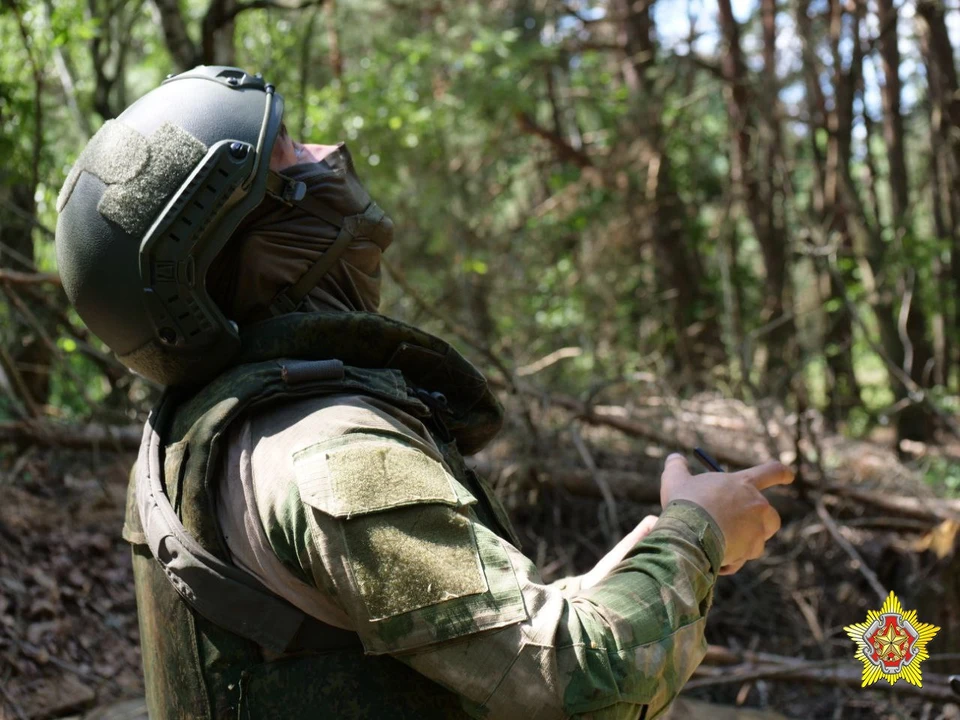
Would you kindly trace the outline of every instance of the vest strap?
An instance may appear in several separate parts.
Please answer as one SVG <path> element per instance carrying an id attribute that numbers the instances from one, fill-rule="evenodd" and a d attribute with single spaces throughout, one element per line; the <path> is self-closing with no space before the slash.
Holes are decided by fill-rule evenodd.
<path id="1" fill-rule="evenodd" d="M 330 270 L 347 249 L 354 239 L 361 238 L 380 223 L 386 215 L 375 203 L 371 202 L 362 214 L 345 217 L 337 216 L 333 217 L 325 206 L 306 195 L 303 199 L 292 203 L 321 219 L 340 228 L 339 232 L 333 243 L 294 285 L 288 287 L 279 293 L 271 303 L 270 310 L 275 317 L 296 311 L 302 301 Z"/>
<path id="2" fill-rule="evenodd" d="M 161 439 L 158 431 L 167 421 L 173 404 L 165 394 L 145 424 L 144 435 L 137 464 L 136 499 L 145 538 L 151 552 L 178 593 L 194 610 L 211 622 L 279 654 L 299 650 L 330 650 L 361 646 L 356 633 L 327 625 L 307 615 L 263 586 L 250 575 L 220 560 L 203 548 L 183 526 L 170 503 L 161 483 L 160 447 Z"/>

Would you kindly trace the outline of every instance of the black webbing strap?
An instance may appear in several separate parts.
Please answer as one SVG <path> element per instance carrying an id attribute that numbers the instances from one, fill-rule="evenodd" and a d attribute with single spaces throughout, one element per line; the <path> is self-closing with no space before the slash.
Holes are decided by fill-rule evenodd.
<path id="1" fill-rule="evenodd" d="M 354 239 L 362 236 L 365 228 L 370 228 L 380 223 L 386 214 L 372 201 L 362 214 L 344 217 L 306 194 L 306 187 L 303 183 L 271 171 L 267 180 L 267 193 L 290 205 L 298 207 L 340 230 L 333 243 L 296 283 L 280 292 L 272 301 L 270 307 L 271 314 L 275 316 L 295 312 L 305 297 L 314 289 L 342 255 Z"/>
<path id="2" fill-rule="evenodd" d="M 347 248 L 354 237 L 353 232 L 343 226 L 334 242 L 294 285 L 290 286 L 278 294 L 271 303 L 270 310 L 274 316 L 295 312 L 302 301 L 311 290 L 317 286 L 322 278 L 333 266 Z"/>

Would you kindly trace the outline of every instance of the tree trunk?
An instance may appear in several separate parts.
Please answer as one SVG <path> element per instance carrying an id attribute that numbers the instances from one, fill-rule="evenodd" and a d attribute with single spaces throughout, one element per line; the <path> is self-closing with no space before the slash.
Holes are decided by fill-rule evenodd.
<path id="1" fill-rule="evenodd" d="M 884 138 L 887 149 L 889 166 L 889 179 L 893 212 L 893 224 L 899 233 L 909 225 L 909 189 L 904 147 L 904 128 L 900 109 L 901 83 L 899 76 L 900 56 L 898 45 L 898 33 L 897 10 L 892 0 L 877 0 L 878 19 L 880 28 L 879 47 L 883 70 L 884 82 L 881 92 L 884 111 Z"/>
<path id="2" fill-rule="evenodd" d="M 953 317 L 947 333 L 949 346 L 960 349 L 960 307 L 956 307 L 960 286 L 960 193 L 960 90 L 952 45 L 950 41 L 942 4 L 928 0 L 921 0 L 917 5 L 918 22 L 929 81 L 931 100 L 931 134 L 933 157 L 940 186 L 940 213 L 948 217 L 943 223 L 950 242 L 951 253 L 949 273 L 952 283 L 950 294 L 954 300 Z M 952 357 L 946 374 L 955 369 L 960 382 L 960 359 Z"/>
<path id="3" fill-rule="evenodd" d="M 33 219 L 35 215 L 34 188 L 29 182 L 23 181 L 10 184 L 0 183 L 0 266 L 15 268 L 32 268 L 34 260 Z M 37 332 L 13 307 L 8 307 L 11 321 L 0 342 L 11 349 L 10 354 L 24 385 L 19 391 L 29 393 L 29 399 L 25 399 L 25 404 L 39 406 L 46 403 L 49 389 L 51 353 Z"/>
<path id="4" fill-rule="evenodd" d="M 210 65 L 235 65 L 235 18 L 239 8 L 238 0 L 212 0 L 202 23 L 202 38 L 201 43 L 203 63 Z"/>
<path id="5" fill-rule="evenodd" d="M 884 78 L 882 93 L 884 112 L 884 138 L 889 160 L 889 177 L 895 237 L 909 267 L 913 267 L 916 254 L 910 231 L 911 222 L 908 178 L 904 145 L 904 131 L 900 100 L 901 82 L 899 77 L 900 57 L 898 46 L 898 12 L 892 0 L 877 0 L 878 17 L 880 29 L 879 46 Z M 902 302 L 898 315 L 898 327 L 900 338 L 900 356 L 891 359 L 900 365 L 920 387 L 930 386 L 929 364 L 933 361 L 933 351 L 928 335 L 928 323 L 922 301 L 922 278 L 914 272 L 907 277 L 898 279 L 898 295 L 902 298 L 911 298 L 910 303 Z M 920 403 L 910 403 L 898 416 L 898 435 L 899 439 L 928 440 L 933 433 L 933 419 Z M 897 383 L 895 393 L 899 401 L 907 398 L 907 390 Z"/>
<path id="6" fill-rule="evenodd" d="M 161 27 L 166 45 L 174 64 L 181 72 L 192 68 L 201 63 L 201 55 L 196 45 L 189 35 L 185 21 L 180 9 L 179 0 L 152 0 L 160 15 Z"/>
<path id="7" fill-rule="evenodd" d="M 30 113 L 21 118 L 24 127 L 30 127 L 29 145 L 30 149 L 29 170 L 22 173 L 10 172 L 9 168 L 0 169 L 0 267 L 6 265 L 35 270 L 35 249 L 33 235 L 36 213 L 35 195 L 41 180 L 41 161 L 44 142 L 44 72 L 40 61 L 35 54 L 35 40 L 18 6 L 13 6 L 29 75 L 25 75 L 24 80 L 33 84 L 33 100 Z M 13 347 L 10 356 L 14 366 L 9 372 L 19 373 L 23 386 L 21 390 L 31 395 L 23 400 L 27 406 L 34 407 L 45 404 L 49 393 L 52 354 L 40 335 L 45 329 L 34 327 L 30 318 L 10 306 L 9 311 L 11 337 L 0 340 Z M 27 312 L 35 315 L 35 303 L 26 303 Z"/>
<path id="8" fill-rule="evenodd" d="M 721 68 L 726 82 L 725 91 L 731 136 L 730 156 L 731 180 L 741 195 L 762 253 L 765 269 L 765 297 L 761 325 L 781 321 L 766 336 L 768 357 L 766 378 L 773 380 L 788 366 L 789 343 L 795 334 L 793 320 L 783 322 L 782 317 L 791 304 L 787 268 L 787 252 L 790 243 L 782 219 L 782 195 L 774 191 L 779 153 L 779 120 L 777 116 L 777 96 L 775 35 L 776 13 L 775 0 L 764 0 L 762 9 L 765 72 L 762 103 L 767 112 L 763 133 L 755 116 L 758 106 L 749 89 L 750 82 L 741 46 L 739 24 L 734 17 L 730 0 L 719 0 L 720 23 L 726 46 Z M 759 161 L 762 156 L 766 160 L 762 167 Z M 786 390 L 787 383 L 776 383 Z"/>
<path id="9" fill-rule="evenodd" d="M 829 243 L 835 245 L 838 260 L 847 260 L 855 256 L 848 204 L 845 200 L 844 183 L 849 171 L 854 83 L 859 67 L 856 62 L 844 69 L 839 50 L 843 27 L 843 7 L 838 3 L 831 3 L 829 21 L 829 49 L 834 59 L 833 88 L 833 102 L 828 104 L 819 83 L 820 65 L 815 52 L 815 42 L 808 13 L 809 0 L 803 0 L 797 7 L 798 27 L 802 38 L 804 63 L 812 120 L 811 140 L 819 184 L 814 206 Z M 853 324 L 845 300 L 846 288 L 838 281 L 823 258 L 817 264 L 828 299 L 825 307 L 826 331 L 823 339 L 827 372 L 828 419 L 835 426 L 847 418 L 851 409 L 861 404 L 859 385 L 854 371 L 852 350 Z M 839 262 L 843 283 L 853 282 L 852 269 L 846 262 Z M 817 130 L 824 132 L 827 137 L 825 153 L 821 153 L 816 141 Z M 855 15 L 854 30 L 859 26 Z"/>
<path id="10" fill-rule="evenodd" d="M 722 361 L 723 351 L 718 316 L 704 312 L 710 305 L 704 294 L 704 273 L 696 248 L 690 246 L 685 232 L 687 212 L 678 194 L 669 157 L 666 152 L 659 105 L 650 101 L 655 96 L 649 78 L 656 65 L 655 29 L 649 2 L 632 2 L 628 0 L 615 0 L 613 16 L 623 19 L 618 29 L 618 40 L 625 53 L 621 68 L 640 128 L 639 133 L 648 146 L 648 170 L 645 188 L 634 188 L 636 196 L 643 196 L 646 189 L 653 202 L 648 215 L 637 217 L 636 202 L 631 199 L 629 211 L 637 228 L 652 223 L 650 230 L 654 246 L 657 280 L 662 294 L 668 297 L 675 334 L 675 352 L 681 371 L 692 380 Z"/>

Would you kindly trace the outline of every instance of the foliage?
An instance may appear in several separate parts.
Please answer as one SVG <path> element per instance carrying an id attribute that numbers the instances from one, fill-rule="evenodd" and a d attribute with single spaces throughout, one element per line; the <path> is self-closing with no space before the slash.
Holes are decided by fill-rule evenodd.
<path id="1" fill-rule="evenodd" d="M 734 3 L 738 25 L 704 5 L 691 28 L 682 2 L 660 0 L 650 13 L 614 0 L 397 3 L 389 0 L 307 3 L 298 10 L 278 1 L 238 12 L 235 21 L 211 26 L 214 10 L 240 7 L 234 0 L 190 0 L 181 4 L 135 0 L 7 0 L 0 15 L 1 264 L 14 269 L 54 270 L 55 193 L 85 140 L 105 119 L 179 68 L 168 28 L 176 13 L 198 53 L 214 35 L 232 40 L 217 58 L 263 72 L 284 93 L 290 130 L 317 141 L 345 140 L 378 202 L 396 219 L 398 241 L 387 257 L 437 312 L 430 316 L 405 291 L 388 286 L 384 310 L 443 333 L 457 327 L 513 368 L 527 365 L 561 347 L 578 346 L 583 352 L 554 366 L 544 377 L 574 393 L 655 365 L 682 391 L 718 384 L 744 396 L 787 395 L 800 381 L 810 399 L 853 432 L 864 433 L 907 393 L 889 364 L 903 365 L 894 345 L 884 346 L 883 329 L 902 315 L 905 288 L 925 322 L 922 344 L 936 349 L 933 364 L 914 378 L 948 408 L 959 381 L 955 265 L 960 264 L 953 208 L 937 208 L 933 174 L 943 188 L 957 182 L 957 167 L 939 161 L 933 144 L 938 97 L 927 81 L 937 62 L 921 42 L 926 26 L 908 1 L 899 8 L 903 117 L 911 211 L 905 227 L 897 227 L 883 124 L 881 38 L 874 12 L 805 2 L 777 7 L 776 77 L 765 68 L 762 2 Z M 43 402 L 69 416 L 136 407 L 144 387 L 106 374 L 95 337 L 76 346 L 77 318 L 36 311 L 56 347 Z M 848 168 L 855 205 L 824 206 L 833 143 L 845 130 L 832 124 L 855 43 L 865 48 L 862 84 L 853 71 Z M 12 307 L 0 304 L 6 322 L 2 340 L 18 359 L 34 338 Z M 851 404 L 838 406 L 836 371 L 848 356 L 859 390 Z M 748 201 L 753 182 L 773 212 L 778 232 L 765 236 Z M 787 257 L 783 287 L 771 286 L 770 237 Z M 845 36 L 835 44 L 828 31 L 830 12 L 841 12 Z M 807 80 L 812 74 L 826 99 L 820 108 Z M 844 335 L 831 336 L 831 326 L 851 312 Z M 842 291 L 830 287 L 831 267 L 845 279 Z M 882 263 L 869 272 L 871 247 L 883 253 Z M 743 67 L 727 68 L 735 50 L 744 54 Z M 947 127 L 940 150 L 950 151 Z M 732 105 L 738 87 L 749 91 Z"/>

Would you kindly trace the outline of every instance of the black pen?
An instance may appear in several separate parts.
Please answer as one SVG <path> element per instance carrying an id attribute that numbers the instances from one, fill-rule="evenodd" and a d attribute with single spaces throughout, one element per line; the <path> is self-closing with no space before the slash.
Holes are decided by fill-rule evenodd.
<path id="1" fill-rule="evenodd" d="M 700 447 L 694 448 L 694 453 L 703 466 L 709 470 L 723 473 L 726 472 L 719 464 L 716 460 L 712 458 L 709 454 Z"/>

